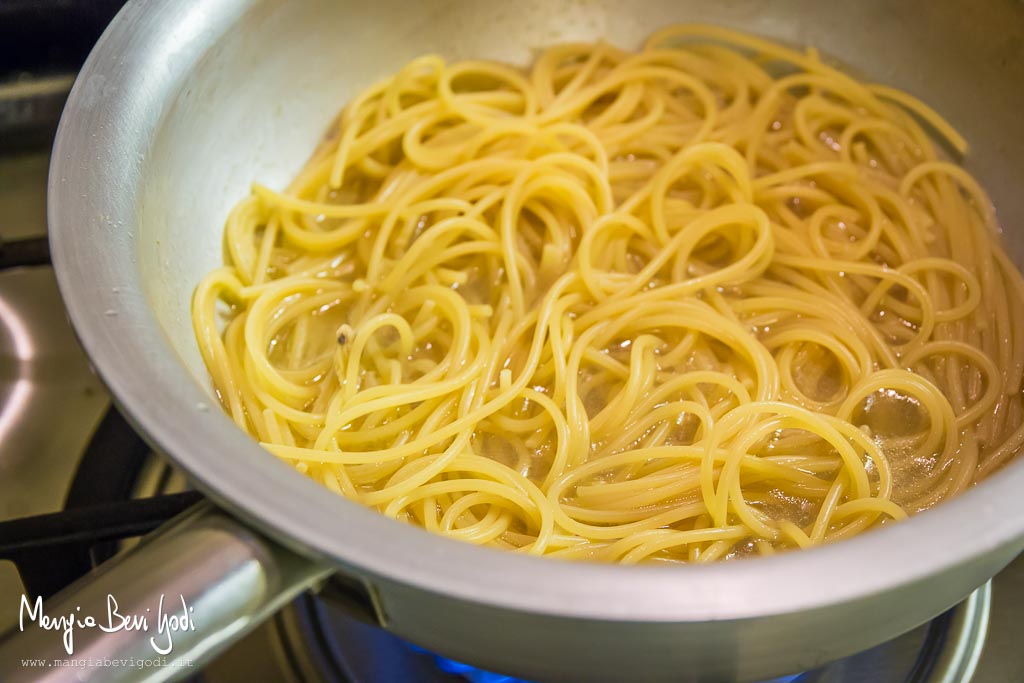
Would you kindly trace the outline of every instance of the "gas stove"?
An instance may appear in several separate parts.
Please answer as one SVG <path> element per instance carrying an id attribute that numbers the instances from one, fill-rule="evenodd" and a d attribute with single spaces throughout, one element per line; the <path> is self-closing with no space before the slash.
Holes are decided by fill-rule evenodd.
<path id="1" fill-rule="evenodd" d="M 44 17 L 34 2 L 0 7 L 0 46 L 23 44 L 20 51 L 0 50 L 0 561 L 0 598 L 0 632 L 16 623 L 22 594 L 49 596 L 202 498 L 167 460 L 150 449 L 112 405 L 66 321 L 46 247 L 45 194 L 50 141 L 76 67 L 91 43 L 80 44 L 83 25 L 97 32 L 117 7 L 117 2 L 94 3 L 82 10 L 74 2 L 44 2 L 52 16 Z M 450 682 L 497 683 L 513 679 L 446 660 L 415 648 L 379 628 L 349 616 L 331 602 L 306 593 L 200 671 L 187 670 L 185 680 L 212 683 L 246 680 L 293 682 Z M 878 682 L 995 683 L 1024 680 L 1024 659 L 1017 608 L 1024 603 L 1024 555 L 950 611 L 895 640 L 820 669 L 780 679 L 800 683 Z M 55 51 L 24 43 L 37 31 L 47 40 L 74 26 L 79 38 Z"/>

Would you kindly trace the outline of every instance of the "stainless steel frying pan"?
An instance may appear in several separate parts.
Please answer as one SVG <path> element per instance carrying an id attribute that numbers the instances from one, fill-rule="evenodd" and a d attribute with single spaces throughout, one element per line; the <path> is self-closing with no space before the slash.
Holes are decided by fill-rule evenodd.
<path id="1" fill-rule="evenodd" d="M 955 500 L 908 521 L 821 549 L 712 566 L 628 567 L 567 563 L 473 547 L 394 522 L 329 492 L 265 453 L 217 408 L 191 332 L 188 299 L 201 276 L 222 262 L 221 236 L 225 215 L 253 179 L 279 187 L 295 174 L 336 112 L 352 94 L 422 52 L 526 62 L 534 48 L 559 40 L 605 38 L 627 47 L 666 22 L 695 20 L 737 27 L 796 44 L 811 44 L 867 77 L 914 92 L 946 115 L 973 145 L 968 164 L 992 194 L 1017 263 L 1024 262 L 1024 8 L 1018 0 L 912 3 L 878 0 L 837 3 L 807 1 L 577 0 L 374 2 L 253 0 L 144 0 L 130 3 L 112 24 L 83 69 L 65 110 L 51 165 L 49 208 L 54 262 L 71 319 L 98 371 L 139 429 L 221 507 L 200 509 L 52 601 L 48 612 L 102 610 L 107 593 L 115 594 L 123 612 L 153 608 L 160 593 L 189 601 L 196 630 L 176 636 L 171 658 L 207 657 L 294 594 L 335 574 L 334 591 L 402 637 L 451 657 L 537 681 L 748 681 L 803 670 L 892 638 L 955 604 L 1024 549 L 1024 458 Z M 0 646 L 0 680 L 159 680 L 187 670 L 163 669 L 24 670 L 19 658 L 63 656 L 58 633 L 17 632 Z M 75 657 L 153 654 L 144 634 L 79 629 Z"/>

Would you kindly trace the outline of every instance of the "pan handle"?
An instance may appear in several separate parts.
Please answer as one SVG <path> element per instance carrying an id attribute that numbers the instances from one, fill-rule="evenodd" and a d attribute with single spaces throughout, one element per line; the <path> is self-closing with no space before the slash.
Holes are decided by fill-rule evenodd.
<path id="1" fill-rule="evenodd" d="M 318 585 L 332 573 L 333 567 L 298 555 L 245 526 L 205 501 L 143 539 L 137 547 L 106 563 L 53 597 L 45 605 L 22 600 L 19 611 L 21 622 L 0 639 L 0 680 L 9 683 L 35 682 L 56 683 L 114 683 L 170 681 L 198 672 L 200 665 L 264 620 L 301 591 Z"/>

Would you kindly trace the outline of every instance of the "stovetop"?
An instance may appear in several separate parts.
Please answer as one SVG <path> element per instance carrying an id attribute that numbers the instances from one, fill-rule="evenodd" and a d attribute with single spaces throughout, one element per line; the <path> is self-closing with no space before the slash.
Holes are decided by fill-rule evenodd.
<path id="1" fill-rule="evenodd" d="M 46 250 L 45 194 L 49 149 L 57 113 L 74 75 L 48 64 L 44 74 L 23 74 L 0 81 L 0 522 L 71 509 L 63 517 L 43 519 L 31 527 L 43 535 L 110 523 L 118 514 L 130 518 L 111 539 L 147 530 L 166 516 L 196 500 L 185 478 L 160 455 L 152 453 L 115 410 L 68 326 Z M 496 683 L 508 678 L 463 668 L 419 651 L 378 628 L 352 619 L 318 597 L 305 594 L 201 671 L 188 671 L 189 680 L 214 683 L 244 680 L 295 682 L 455 682 Z M 823 668 L 788 679 L 803 683 L 879 682 L 988 683 L 1024 681 L 1024 659 L 1018 613 L 1024 605 L 1024 555 L 992 581 L 948 613 L 891 642 Z M 39 546 L 46 562 L 23 552 L 18 562 L 26 581 L 11 562 L 0 562 L 0 633 L 17 622 L 21 594 L 26 591 L 48 594 L 87 570 L 91 564 L 132 543 L 84 535 L 90 542 L 55 543 L 52 538 Z M 127 499 L 149 501 L 132 508 Z M 0 50 L 0 74 L 5 54 Z"/>

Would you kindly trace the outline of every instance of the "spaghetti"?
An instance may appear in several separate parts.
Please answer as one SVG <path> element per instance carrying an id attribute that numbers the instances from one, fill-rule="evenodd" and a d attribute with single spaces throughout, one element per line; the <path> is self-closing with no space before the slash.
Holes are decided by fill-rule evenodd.
<path id="1" fill-rule="evenodd" d="M 400 519 L 455 538 L 535 554 L 620 562 L 713 560 L 810 546 L 845 538 L 952 497 L 1012 458 L 1024 444 L 1021 385 L 1024 362 L 1024 281 L 999 246 L 991 203 L 968 173 L 939 155 L 926 127 L 960 155 L 967 144 L 941 117 L 905 93 L 853 80 L 816 56 L 720 28 L 683 25 L 660 30 L 635 54 L 601 42 L 550 47 L 526 71 L 495 63 L 422 57 L 354 99 L 297 179 L 283 193 L 259 185 L 233 209 L 226 226 L 227 265 L 204 278 L 192 301 L 196 337 L 222 403 L 232 418 L 276 456 L 338 493 Z"/>

